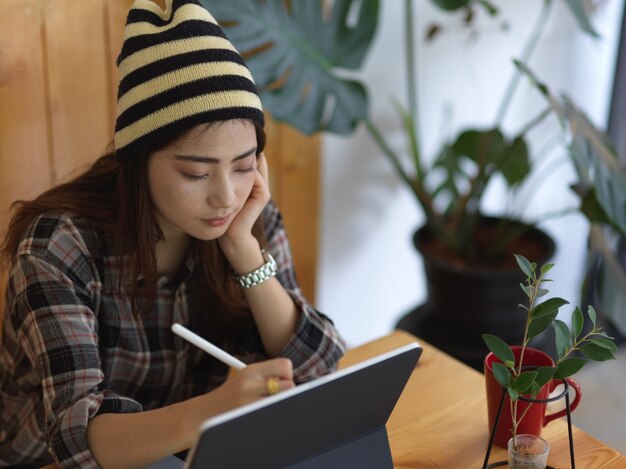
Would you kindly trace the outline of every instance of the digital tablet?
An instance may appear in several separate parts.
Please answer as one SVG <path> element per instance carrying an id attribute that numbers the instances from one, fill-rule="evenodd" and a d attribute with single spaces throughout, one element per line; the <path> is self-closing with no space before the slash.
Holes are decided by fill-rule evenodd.
<path id="1" fill-rule="evenodd" d="M 209 419 L 202 425 L 198 439 L 188 454 L 184 467 L 188 469 L 218 468 L 222 469 L 277 468 L 305 469 L 324 468 L 394 469 L 385 425 L 423 350 L 415 342 L 350 367 L 337 371 L 291 389 Z"/>

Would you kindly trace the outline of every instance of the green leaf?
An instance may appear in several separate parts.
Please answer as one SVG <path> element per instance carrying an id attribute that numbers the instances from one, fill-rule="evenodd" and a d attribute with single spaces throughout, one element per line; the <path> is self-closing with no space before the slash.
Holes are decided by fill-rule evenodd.
<path id="1" fill-rule="evenodd" d="M 468 5 L 470 0 L 432 0 L 433 3 L 440 8 L 447 11 L 452 11 L 460 9 Z"/>
<path id="2" fill-rule="evenodd" d="M 476 129 L 467 129 L 461 132 L 451 147 L 455 154 L 460 156 L 464 156 L 475 162 L 479 167 L 484 168 L 493 164 L 498 161 L 504 150 L 505 146 L 504 137 L 500 130 L 496 128 L 484 130 Z"/>
<path id="3" fill-rule="evenodd" d="M 528 329 L 528 339 L 531 339 L 546 330 L 555 319 L 558 313 L 557 310 L 553 312 L 536 317 L 532 317 Z"/>
<path id="4" fill-rule="evenodd" d="M 520 283 L 520 286 L 524 292 L 525 292 L 526 296 L 530 298 L 532 293 L 531 287 L 523 284 L 524 283 Z"/>
<path id="5" fill-rule="evenodd" d="M 555 264 L 553 263 L 549 263 L 544 265 L 541 267 L 541 274 L 544 275 L 553 268 Z"/>
<path id="6" fill-rule="evenodd" d="M 530 81 L 532 85 L 536 87 L 541 94 L 549 101 L 553 108 L 555 113 L 561 117 L 563 111 L 561 107 L 557 101 L 552 98 L 550 91 L 546 84 L 540 81 L 535 73 L 523 62 L 517 59 L 513 59 L 514 64 L 522 74 L 524 74 Z"/>
<path id="7" fill-rule="evenodd" d="M 594 29 L 590 21 L 585 8 L 585 4 L 584 0 L 565 0 L 567 5 L 576 18 L 580 28 L 585 32 L 595 38 L 599 37 L 598 33 Z"/>
<path id="8" fill-rule="evenodd" d="M 555 374 L 555 378 L 565 378 L 570 376 L 574 374 L 580 370 L 584 366 L 587 361 L 586 359 L 578 357 L 570 357 L 563 360 L 557 365 L 557 369 Z"/>
<path id="9" fill-rule="evenodd" d="M 494 335 L 490 334 L 482 334 L 483 339 L 490 351 L 494 353 L 495 356 L 503 362 L 513 361 L 515 360 L 513 352 L 507 343 L 498 337 Z"/>
<path id="10" fill-rule="evenodd" d="M 613 352 L 617 352 L 617 347 L 615 343 L 611 340 L 606 338 L 594 338 L 590 340 L 590 342 L 596 345 L 607 349 Z"/>
<path id="11" fill-rule="evenodd" d="M 531 317 L 534 318 L 552 314 L 554 312 L 558 313 L 558 309 L 562 306 L 570 302 L 558 297 L 554 297 L 549 299 L 534 307 L 531 313 Z"/>
<path id="12" fill-rule="evenodd" d="M 613 340 L 614 340 L 614 337 L 609 336 L 606 332 L 594 332 L 593 334 L 594 336 L 598 336 Z"/>
<path id="13" fill-rule="evenodd" d="M 596 128 L 591 121 L 565 97 L 565 113 L 568 123 L 568 129 L 571 133 L 569 149 L 570 157 L 574 164 L 580 183 L 593 188 L 598 202 L 613 226 L 620 230 L 622 234 L 626 233 L 626 174 L 612 145 L 605 134 Z"/>
<path id="14" fill-rule="evenodd" d="M 588 343 L 580 347 L 580 351 L 587 357 L 593 360 L 598 361 L 604 361 L 615 358 L 614 353 L 610 350 L 594 343 Z"/>
<path id="15" fill-rule="evenodd" d="M 536 298 L 539 298 L 544 296 L 548 294 L 549 292 L 549 290 L 541 288 L 538 288 L 536 295 Z"/>
<path id="16" fill-rule="evenodd" d="M 572 314 L 571 321 L 574 338 L 578 338 L 580 335 L 583 329 L 584 318 L 582 313 L 580 309 L 576 307 Z"/>
<path id="17" fill-rule="evenodd" d="M 511 386 L 520 393 L 524 393 L 530 388 L 538 374 L 536 371 L 527 371 L 521 373 L 514 381 Z"/>
<path id="18" fill-rule="evenodd" d="M 507 390 L 509 394 L 510 400 L 513 402 L 519 399 L 519 393 L 515 390 L 511 388 L 507 388 Z"/>
<path id="19" fill-rule="evenodd" d="M 350 134 L 359 122 L 367 116 L 368 101 L 365 86 L 349 77 L 346 71 L 359 69 L 371 44 L 377 27 L 379 0 L 362 0 L 355 21 L 347 21 L 358 0 L 334 0 L 328 16 L 322 10 L 322 2 L 312 1 L 285 2 L 281 0 L 268 0 L 261 2 L 242 0 L 219 1 L 201 0 L 224 27 L 224 32 L 235 46 L 244 56 L 259 89 L 264 106 L 276 120 L 284 121 L 307 134 L 322 130 L 343 134 Z"/>
<path id="20" fill-rule="evenodd" d="M 507 387 L 511 379 L 511 376 L 508 369 L 502 364 L 494 361 L 492 368 L 494 376 L 500 385 Z"/>
<path id="21" fill-rule="evenodd" d="M 504 147 L 502 152 L 498 157 L 496 167 L 504 177 L 510 187 L 512 187 L 521 182 L 527 177 L 530 172 L 530 162 L 528 148 L 527 144 L 522 136 L 518 136 L 509 144 Z"/>
<path id="22" fill-rule="evenodd" d="M 499 11 L 496 6 L 486 0 L 478 0 L 478 3 L 483 6 L 488 13 L 492 16 L 497 16 L 499 12 Z"/>
<path id="23" fill-rule="evenodd" d="M 593 187 L 589 187 L 582 184 L 573 184 L 571 187 L 574 192 L 579 196 L 580 200 L 579 211 L 592 223 L 611 224 L 611 220 L 600 203 L 596 195 L 596 192 Z"/>
<path id="24" fill-rule="evenodd" d="M 540 386 L 535 382 L 533 382 L 531 387 L 531 391 L 530 393 L 532 398 L 536 398 L 536 397 L 541 391 L 541 386 Z"/>
<path id="25" fill-rule="evenodd" d="M 534 382 L 539 386 L 539 390 L 548 383 L 553 377 L 556 371 L 556 367 L 540 367 L 535 370 L 537 372 L 537 376 Z"/>
<path id="26" fill-rule="evenodd" d="M 531 266 L 531 264 L 524 256 L 516 254 L 514 254 L 514 256 L 520 268 L 526 276 L 527 277 L 532 278 L 534 275 L 534 270 Z"/>
<path id="27" fill-rule="evenodd" d="M 572 344 L 570 331 L 566 323 L 560 320 L 555 319 L 553 326 L 555 330 L 555 336 L 556 348 L 559 359 L 560 358 L 564 357 L 571 345 Z"/>
<path id="28" fill-rule="evenodd" d="M 590 318 L 592 322 L 594 329 L 596 326 L 596 319 L 597 317 L 596 312 L 593 306 L 589 305 L 587 311 L 588 315 Z"/>

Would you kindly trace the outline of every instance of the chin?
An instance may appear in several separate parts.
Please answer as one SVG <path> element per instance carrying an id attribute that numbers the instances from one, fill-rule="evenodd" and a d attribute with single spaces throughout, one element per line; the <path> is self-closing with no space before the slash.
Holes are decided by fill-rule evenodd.
<path id="1" fill-rule="evenodd" d="M 224 235 L 228 227 L 222 227 L 218 228 L 212 228 L 201 230 L 194 230 L 189 232 L 190 236 L 202 241 L 208 241 L 215 240 L 219 238 Z"/>

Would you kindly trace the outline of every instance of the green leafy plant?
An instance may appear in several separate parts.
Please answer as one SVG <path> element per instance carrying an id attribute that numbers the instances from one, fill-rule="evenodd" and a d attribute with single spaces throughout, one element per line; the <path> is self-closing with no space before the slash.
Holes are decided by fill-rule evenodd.
<path id="1" fill-rule="evenodd" d="M 404 0 L 404 26 L 407 99 L 406 103 L 394 102 L 406 138 L 403 147 L 393 146 L 374 121 L 369 118 L 367 89 L 357 74 L 371 45 L 378 24 L 379 0 L 322 0 L 308 1 L 268 0 L 263 1 L 233 0 L 226 2 L 202 0 L 222 24 L 229 37 L 246 58 L 261 92 L 265 106 L 276 120 L 284 121 L 305 133 L 324 131 L 342 134 L 351 133 L 361 121 L 381 152 L 391 164 L 399 178 L 413 194 L 425 217 L 425 225 L 450 258 L 468 265 L 509 262 L 506 246 L 522 235 L 527 226 L 519 223 L 519 215 L 504 213 L 489 239 L 499 239 L 498 243 L 481 241 L 482 200 L 492 180 L 503 179 L 512 193 L 527 180 L 533 168 L 526 136 L 552 112 L 549 106 L 514 132 L 505 132 L 501 126 L 520 80 L 521 73 L 511 64 L 511 75 L 492 125 L 485 128 L 470 126 L 443 143 L 433 159 L 425 157 L 421 149 L 417 95 L 417 73 L 413 16 L 414 0 Z M 432 4 L 446 13 L 463 13 L 465 25 L 472 26 L 476 11 L 482 9 L 489 17 L 498 18 L 499 12 L 494 2 L 486 0 L 431 0 Z M 556 0 L 544 0 L 536 23 L 529 28 L 528 37 L 520 56 L 522 62 L 526 63 L 536 48 Z M 558 0 L 564 2 L 575 17 L 580 28 L 591 36 L 597 36 L 587 16 L 582 0 Z"/>
<path id="2" fill-rule="evenodd" d="M 432 160 L 427 159 L 420 148 L 419 125 L 415 72 L 416 67 L 413 46 L 412 1 L 405 0 L 407 65 L 407 94 L 409 98 L 407 106 L 396 104 L 406 138 L 409 158 L 404 157 L 405 149 L 394 149 L 371 121 L 365 121 L 368 130 L 400 177 L 412 191 L 426 218 L 425 225 L 439 245 L 438 252 L 443 252 L 449 258 L 466 265 L 493 265 L 508 261 L 515 242 L 523 236 L 529 224 L 519 222 L 520 216 L 513 213 L 502 214 L 495 226 L 496 232 L 485 237 L 481 231 L 486 227 L 480 222 L 483 218 L 483 200 L 489 186 L 496 179 L 504 181 L 510 193 L 515 193 L 532 175 L 533 162 L 528 142 L 528 135 L 553 112 L 549 105 L 513 132 L 503 130 L 503 121 L 511 106 L 512 98 L 520 82 L 520 71 L 513 69 L 491 126 L 464 128 L 443 144 Z M 519 57 L 520 63 L 526 63 L 538 46 L 555 1 L 543 0 L 541 11 L 534 25 L 530 25 L 527 38 Z M 490 16 L 498 16 L 498 11 L 492 2 L 440 0 L 433 2 L 446 11 L 466 10 L 466 19 L 473 17 L 473 8 L 482 7 Z M 581 30 L 596 38 L 597 34 L 593 29 L 580 1 L 566 0 L 566 4 L 575 17 Z"/>
<path id="3" fill-rule="evenodd" d="M 591 292 L 595 302 L 600 308 L 601 316 L 609 319 L 622 336 L 626 335 L 626 272 L 620 259 L 618 245 L 625 239 L 626 233 L 626 169 L 606 135 L 595 127 L 589 119 L 567 95 L 557 96 L 537 76 L 525 63 L 515 62 L 517 67 L 529 80 L 546 100 L 559 120 L 564 135 L 568 137 L 568 151 L 579 179 L 573 188 L 581 200 L 580 210 L 592 223 L 589 238 L 589 252 L 590 264 L 598 266 L 593 273 L 595 290 Z"/>
<path id="4" fill-rule="evenodd" d="M 321 131 L 343 134 L 351 133 L 360 121 L 367 117 L 367 92 L 364 85 L 350 76 L 350 72 L 360 69 L 377 27 L 379 2 L 375 0 L 338 0 L 334 1 L 236 0 L 221 1 L 201 0 L 221 24 L 229 38 L 244 56 L 259 89 L 263 103 L 274 119 L 288 123 L 306 134 Z M 359 7 L 357 18 L 350 17 L 357 3 Z"/>
<path id="5" fill-rule="evenodd" d="M 549 116 L 556 114 L 563 125 L 564 135 L 570 137 L 570 158 L 580 178 L 574 189 L 580 198 L 580 211 L 594 223 L 591 233 L 591 248 L 605 259 L 601 295 L 608 314 L 626 335 L 626 272 L 621 268 L 604 232 L 608 224 L 626 234 L 626 172 L 606 142 L 606 136 L 592 126 L 569 99 L 565 102 L 552 96 L 525 65 L 539 45 L 542 32 L 556 3 L 562 2 L 574 17 L 580 29 L 591 37 L 599 36 L 589 19 L 584 0 L 544 0 L 535 24 L 528 25 L 528 37 L 514 66 L 491 126 L 484 128 L 470 126 L 443 143 L 432 161 L 421 150 L 417 93 L 418 70 L 414 48 L 416 41 L 413 23 L 415 0 L 404 0 L 404 28 L 405 63 L 398 66 L 406 71 L 406 102 L 394 102 L 406 137 L 403 147 L 392 146 L 369 115 L 368 90 L 359 73 L 377 30 L 380 0 L 322 0 L 304 1 L 282 0 L 200 0 L 216 17 L 231 40 L 244 55 L 261 93 L 265 107 L 276 120 L 285 122 L 307 134 L 319 131 L 350 135 L 362 122 L 382 154 L 386 157 L 402 182 L 413 194 L 425 217 L 425 224 L 446 249 L 466 264 L 474 264 L 480 259 L 490 261 L 505 257 L 507 262 L 513 258 L 504 254 L 504 245 L 522 234 L 517 214 L 505 213 L 498 224 L 497 243 L 478 243 L 477 238 L 483 198 L 490 184 L 497 179 L 503 179 L 512 195 L 528 180 L 542 155 L 531 155 L 527 141 L 529 134 Z M 547 107 L 516 131 L 505 132 L 501 125 L 523 76 L 529 76 L 547 98 Z M 492 19 L 500 16 L 495 2 L 486 0 L 430 0 L 442 12 L 462 15 L 462 23 L 475 30 L 476 11 L 482 10 Z M 430 27 L 428 39 L 440 34 L 447 28 L 438 24 Z"/>
<path id="6" fill-rule="evenodd" d="M 526 312 L 525 329 L 518 362 L 516 363 L 513 351 L 507 343 L 495 335 L 483 334 L 483 339 L 489 349 L 502 363 L 494 362 L 492 370 L 495 378 L 506 390 L 510 398 L 512 422 L 512 434 L 515 439 L 517 432 L 517 428 L 530 406 L 518 416 L 518 402 L 521 395 L 528 395 L 532 398 L 536 397 L 544 386 L 553 379 L 561 379 L 575 375 L 589 360 L 598 361 L 614 359 L 617 348 L 612 338 L 596 325 L 596 312 L 592 306 L 587 307 L 587 316 L 591 323 L 591 330 L 585 332 L 585 317 L 579 306 L 574 309 L 571 316 L 571 327 L 565 322 L 557 318 L 559 308 L 569 303 L 562 298 L 552 297 L 540 303 L 536 300 L 549 294 L 548 289 L 544 288 L 543 283 L 551 281 L 545 277 L 555 264 L 544 264 L 539 270 L 536 264 L 519 255 L 515 255 L 516 261 L 527 279 L 520 286 L 528 298 L 528 305 L 520 305 Z M 522 366 L 525 352 L 531 339 L 546 331 L 550 326 L 554 328 L 557 357 L 554 368 L 545 366 L 525 371 Z"/>

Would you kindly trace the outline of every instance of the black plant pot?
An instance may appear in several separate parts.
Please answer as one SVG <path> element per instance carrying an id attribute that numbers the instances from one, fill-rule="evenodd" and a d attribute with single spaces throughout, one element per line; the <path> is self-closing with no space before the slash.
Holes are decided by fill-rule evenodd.
<path id="1" fill-rule="evenodd" d="M 425 304 L 418 306 L 400 319 L 396 327 L 414 334 L 479 371 L 483 370 L 483 360 L 488 351 L 480 334 L 487 333 L 496 335 L 510 344 L 522 344 L 526 313 L 518 304 L 527 305 L 528 298 L 519 286 L 526 279 L 515 263 L 509 267 L 492 270 L 483 266 L 479 267 L 466 266 L 435 256 L 427 247 L 433 235 L 423 226 L 414 234 L 414 245 L 423 258 L 427 287 L 427 299 Z M 525 245 L 533 246 L 532 254 L 541 253 L 539 257 L 530 257 L 524 252 L 516 252 L 543 266 L 555 252 L 555 242 L 545 232 L 533 227 L 528 227 L 523 236 Z M 533 341 L 533 346 L 551 353 L 543 344 L 542 336 Z M 497 219 L 485 218 L 484 223 L 493 224 Z"/>

